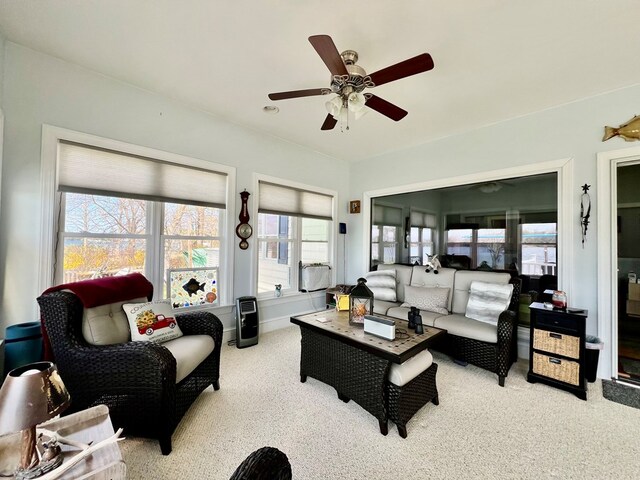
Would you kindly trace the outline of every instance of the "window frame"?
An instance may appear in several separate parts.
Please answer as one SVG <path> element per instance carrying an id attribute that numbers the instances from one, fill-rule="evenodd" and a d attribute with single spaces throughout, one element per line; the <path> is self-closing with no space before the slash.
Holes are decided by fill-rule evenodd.
<path id="1" fill-rule="evenodd" d="M 308 294 L 299 290 L 299 280 L 298 263 L 301 257 L 302 235 L 302 216 L 284 215 L 291 218 L 292 239 L 287 240 L 293 243 L 293 248 L 288 252 L 292 259 L 292 280 L 290 288 L 282 290 L 282 297 L 275 298 L 274 291 L 259 292 L 258 290 L 261 243 L 257 227 L 259 211 L 259 197 L 260 181 L 290 188 L 304 190 L 315 193 L 332 196 L 333 200 L 332 205 L 332 219 L 329 224 L 328 231 L 328 257 L 331 268 L 331 283 L 336 284 L 338 215 L 337 217 L 338 194 L 336 191 L 266 175 L 254 173 L 254 187 L 256 201 L 252 202 L 251 211 L 251 216 L 255 221 L 255 251 L 252 275 L 252 283 L 256 298 L 260 300 L 269 299 L 280 301 L 286 297 L 291 297 Z M 261 240 L 265 242 L 269 240 Z"/>
<path id="2" fill-rule="evenodd" d="M 40 252 L 41 259 L 39 263 L 38 282 L 41 292 L 55 283 L 54 272 L 60 277 L 61 271 L 56 254 L 56 248 L 60 249 L 58 233 L 59 220 L 63 212 L 62 192 L 58 192 L 58 145 L 60 141 L 76 142 L 88 146 L 113 150 L 127 154 L 141 156 L 202 169 L 216 171 L 227 175 L 227 184 L 225 202 L 226 208 L 222 210 L 219 233 L 220 239 L 219 284 L 224 287 L 220 289 L 220 306 L 233 305 L 234 283 L 233 259 L 235 242 L 223 239 L 233 239 L 235 234 L 232 218 L 235 211 L 236 177 L 236 168 L 230 166 L 124 142 L 44 124 L 42 132 L 41 221 Z M 154 261 L 150 266 L 150 280 L 154 285 L 154 299 L 161 297 L 163 266 Z M 162 223 L 160 209 L 156 207 L 155 211 L 147 212 L 147 222 L 151 221 L 149 216 L 153 214 L 158 222 Z M 154 259 L 163 258 L 163 250 L 152 253 Z M 161 283 L 156 283 L 159 277 Z"/>

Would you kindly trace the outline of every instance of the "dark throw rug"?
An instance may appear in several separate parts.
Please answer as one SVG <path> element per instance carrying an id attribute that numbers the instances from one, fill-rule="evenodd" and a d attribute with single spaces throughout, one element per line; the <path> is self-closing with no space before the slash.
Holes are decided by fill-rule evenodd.
<path id="1" fill-rule="evenodd" d="M 623 382 L 617 381 L 602 380 L 603 388 L 603 397 L 611 401 L 629 406 L 640 410 L 640 388 L 639 388 L 624 384 Z"/>

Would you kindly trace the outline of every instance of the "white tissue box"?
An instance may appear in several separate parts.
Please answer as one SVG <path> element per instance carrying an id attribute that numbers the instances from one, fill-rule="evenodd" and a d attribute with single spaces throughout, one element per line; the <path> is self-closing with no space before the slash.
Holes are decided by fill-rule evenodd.
<path id="1" fill-rule="evenodd" d="M 389 340 L 395 340 L 395 321 L 388 319 L 367 315 L 364 316 L 364 332 Z"/>

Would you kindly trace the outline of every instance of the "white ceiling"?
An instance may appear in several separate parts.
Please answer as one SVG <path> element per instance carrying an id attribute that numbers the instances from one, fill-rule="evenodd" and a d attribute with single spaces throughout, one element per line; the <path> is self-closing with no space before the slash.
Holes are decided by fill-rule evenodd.
<path id="1" fill-rule="evenodd" d="M 205 110 L 229 122 L 253 128 L 341 159 L 359 160 L 627 86 L 640 83 L 640 3 L 636 0 L 460 0 L 456 1 L 428 0 L 397 1 L 381 0 L 233 0 L 106 0 L 1 0 L 0 5 L 0 30 L 7 39 Z M 315 34 L 329 34 L 339 50 L 354 49 L 360 54 L 359 64 L 370 73 L 426 51 L 434 58 L 434 70 L 375 88 L 373 93 L 409 111 L 409 115 L 397 123 L 373 111 L 352 124 L 349 132 L 342 133 L 338 125 L 333 131 L 321 131 L 327 97 L 311 97 L 271 102 L 266 95 L 271 92 L 327 87 L 330 74 L 306 38 Z M 261 107 L 275 103 L 281 110 L 277 115 L 264 114 Z"/>

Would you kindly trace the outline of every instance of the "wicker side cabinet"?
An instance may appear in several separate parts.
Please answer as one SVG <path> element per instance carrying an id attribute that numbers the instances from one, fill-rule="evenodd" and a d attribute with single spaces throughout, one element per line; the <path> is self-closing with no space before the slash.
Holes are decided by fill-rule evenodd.
<path id="1" fill-rule="evenodd" d="M 541 303 L 535 302 L 530 305 L 531 318 L 530 329 L 530 350 L 529 371 L 526 380 L 531 383 L 540 382 L 574 393 L 577 397 L 583 400 L 587 399 L 587 385 L 585 377 L 585 334 L 587 314 L 587 310 L 568 308 L 564 310 L 548 309 Z"/>

